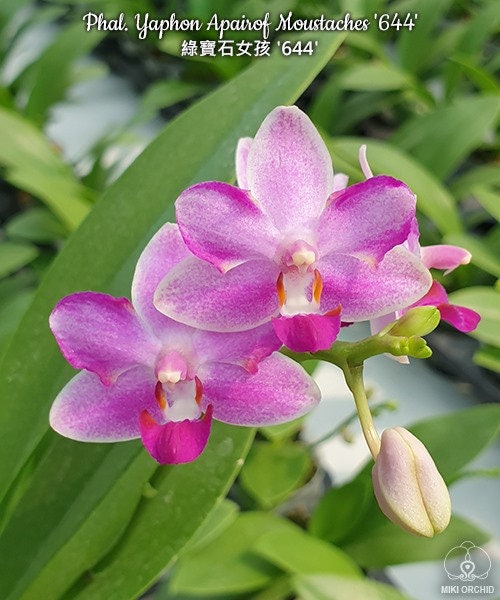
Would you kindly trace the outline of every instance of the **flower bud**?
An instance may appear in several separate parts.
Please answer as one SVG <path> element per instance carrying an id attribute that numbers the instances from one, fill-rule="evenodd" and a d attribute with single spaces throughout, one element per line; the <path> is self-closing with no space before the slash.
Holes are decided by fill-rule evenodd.
<path id="1" fill-rule="evenodd" d="M 372 476 L 375 495 L 382 512 L 394 523 L 413 534 L 429 537 L 444 530 L 450 521 L 451 513 L 451 505 L 448 490 L 429 453 L 421 441 L 404 428 L 396 427 L 384 431 L 381 437 L 381 447 L 372 471 Z"/>
<path id="2" fill-rule="evenodd" d="M 400 319 L 396 321 L 388 331 L 391 335 L 408 337 L 415 336 L 424 336 L 433 331 L 438 325 L 440 321 L 440 312 L 435 306 L 418 306 L 407 311 Z"/>

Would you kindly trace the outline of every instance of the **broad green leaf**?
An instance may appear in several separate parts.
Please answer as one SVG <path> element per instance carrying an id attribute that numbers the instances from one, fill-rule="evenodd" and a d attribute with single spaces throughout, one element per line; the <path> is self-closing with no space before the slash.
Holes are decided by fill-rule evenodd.
<path id="1" fill-rule="evenodd" d="M 170 106 L 200 93 L 204 89 L 199 84 L 187 82 L 180 80 L 172 81 L 159 81 L 147 88 L 141 100 L 139 111 L 133 118 L 133 122 L 144 121 L 154 117 L 159 110 Z"/>
<path id="2" fill-rule="evenodd" d="M 490 75 L 486 69 L 479 67 L 465 57 L 456 57 L 451 59 L 464 74 L 482 91 L 486 93 L 498 93 L 500 90 L 500 86 L 497 80 L 494 76 Z"/>
<path id="3" fill-rule="evenodd" d="M 287 440 L 294 437 L 299 432 L 303 425 L 304 421 L 304 416 L 299 418 L 285 423 L 260 428 L 259 430 L 268 440 L 273 441 Z"/>
<path id="4" fill-rule="evenodd" d="M 25 110 L 26 115 L 39 123 L 43 123 L 51 106 L 55 104 L 63 98 L 67 88 L 71 82 L 70 76 L 72 66 L 75 60 L 88 53 L 100 40 L 105 32 L 94 30 L 87 32 L 82 23 L 78 21 L 63 28 L 57 35 L 54 41 L 32 65 L 23 78 L 27 78 L 31 82 L 28 100 Z"/>
<path id="5" fill-rule="evenodd" d="M 109 600 L 136 599 L 151 586 L 165 568 L 175 560 L 198 529 L 203 526 L 212 509 L 227 493 L 242 463 L 253 437 L 252 430 L 215 423 L 211 435 L 210 443 L 202 455 L 193 463 L 160 469 L 152 481 L 153 492 L 148 490 L 147 498 L 142 501 L 124 535 L 108 556 L 91 571 L 91 579 L 84 573 L 80 581 L 69 594 L 72 600 L 94 600 L 98 598 Z M 201 548 L 198 552 L 205 552 L 233 527 L 235 523 L 224 529 L 222 534 Z M 185 556 L 197 555 L 197 551 L 187 553 Z"/>
<path id="6" fill-rule="evenodd" d="M 313 464 L 309 452 L 302 444 L 295 442 L 272 443 L 259 441 L 254 444 L 242 469 L 240 481 L 244 489 L 264 508 L 270 508 L 277 505 L 296 489 L 304 484 L 313 469 Z"/>
<path id="7" fill-rule="evenodd" d="M 260 589 L 272 582 L 279 571 L 268 562 L 252 553 L 253 548 L 258 540 L 267 533 L 274 536 L 283 530 L 293 529 L 293 525 L 287 521 L 271 514 L 256 512 L 247 512 L 239 515 L 236 521 L 217 538 L 200 550 L 181 556 L 175 568 L 171 581 L 171 590 L 176 593 L 213 595 L 214 594 L 236 594 Z"/>
<path id="8" fill-rule="evenodd" d="M 482 367 L 489 369 L 498 373 L 500 373 L 500 347 L 490 346 L 486 346 L 481 348 L 475 353 L 473 358 L 474 362 Z"/>
<path id="9" fill-rule="evenodd" d="M 35 242 L 46 243 L 65 238 L 67 236 L 67 232 L 58 219 L 48 210 L 44 208 L 32 208 L 16 215 L 8 221 L 5 227 L 6 233 L 12 238 L 19 238 Z"/>
<path id="10" fill-rule="evenodd" d="M 210 513 L 199 529 L 197 530 L 195 534 L 183 548 L 183 553 L 193 551 L 204 546 L 220 535 L 224 530 L 236 520 L 239 508 L 237 504 L 224 498 Z"/>
<path id="11" fill-rule="evenodd" d="M 0 408 L 0 490 L 5 493 L 47 432 L 47 417 L 49 406 L 72 371 L 64 362 L 48 329 L 47 318 L 54 304 L 63 296 L 76 290 L 91 289 L 128 295 L 135 260 L 150 237 L 164 221 L 173 217 L 172 203 L 182 189 L 202 179 L 230 180 L 234 175 L 234 151 L 238 137 L 254 134 L 265 115 L 277 105 L 291 102 L 299 96 L 340 43 L 341 37 L 324 35 L 313 57 L 283 57 L 279 55 L 259 62 L 225 86 L 204 99 L 170 123 L 160 135 L 108 190 L 79 229 L 69 240 L 46 276 L 14 337 L 0 369 L 1 387 L 6 392 Z M 151 502 L 135 521 L 136 528 L 130 530 L 106 566 L 99 566 L 104 577 L 94 576 L 88 596 L 122 600 L 135 597 L 164 569 L 202 522 L 234 476 L 236 463 L 230 449 L 237 455 L 251 436 L 248 430 L 220 426 L 221 443 L 215 438 L 209 447 L 217 451 L 218 476 L 210 480 L 211 471 L 204 463 L 185 480 L 180 473 L 191 472 L 185 467 L 176 468 L 155 502 Z M 19 155 L 27 152 L 41 165 L 40 173 L 54 168 L 55 155 L 48 153 L 38 137 L 26 148 L 27 138 L 20 136 L 16 148 Z M 74 451 L 54 461 L 50 468 L 57 472 L 59 461 L 71 461 L 76 470 L 81 461 Z M 110 463 L 106 479 L 113 482 L 120 476 L 118 467 Z M 165 505 L 170 493 L 177 500 L 171 506 L 175 519 Z M 10 124 L 15 132 L 18 121 L 13 116 Z M 202 489 L 207 493 L 198 501 Z M 20 129 L 28 125 L 21 120 Z M 66 583 L 71 585 L 73 573 Z"/>
<path id="12" fill-rule="evenodd" d="M 440 179 L 446 178 L 455 170 L 471 151 L 481 145 L 487 132 L 494 129 L 500 110 L 500 98 L 496 96 L 462 98 L 452 105 L 437 109 L 429 113 L 416 116 L 405 122 L 391 138 L 392 142 L 410 153 Z"/>
<path id="13" fill-rule="evenodd" d="M 481 320 L 475 330 L 470 333 L 470 335 L 480 340 L 498 347 L 500 338 L 500 291 L 484 286 L 478 286 L 476 287 L 471 287 L 456 291 L 449 294 L 449 302 L 458 305 L 466 306 L 478 312 L 481 316 Z"/>
<path id="14" fill-rule="evenodd" d="M 310 574 L 317 573 L 333 573 L 354 578 L 361 576 L 361 571 L 354 561 L 340 549 L 324 541 L 311 536 L 295 525 L 290 524 L 288 529 L 270 532 L 262 536 L 253 546 L 253 551 L 279 568 L 290 573 Z"/>
<path id="15" fill-rule="evenodd" d="M 33 599 L 56 600 L 80 574 L 92 567 L 97 559 L 110 549 L 123 531 L 142 495 L 142 486 L 158 467 L 142 449 L 139 443 L 87 447 L 53 435 L 54 440 L 51 448 L 34 473 L 31 483 L 13 513 L 0 539 L 0 556 L 3 567 L 0 579 L 4 599 Z M 78 460 L 79 468 L 74 467 Z"/>
<path id="16" fill-rule="evenodd" d="M 6 178 L 11 183 L 36 196 L 46 204 L 71 230 L 76 228 L 86 215 L 90 207 L 91 192 L 80 184 L 73 175 L 70 168 L 63 161 L 37 128 L 21 116 L 4 108 L 0 108 L 0 138 L 5 141 L 0 146 L 0 164 L 7 167 Z"/>
<path id="17" fill-rule="evenodd" d="M 404 595 L 395 588 L 389 585 L 367 579 L 362 580 L 356 579 L 350 579 L 333 575 L 295 575 L 293 581 L 295 590 L 301 600 L 353 600 L 357 599 L 361 600 L 408 600 L 408 597 Z"/>
<path id="18" fill-rule="evenodd" d="M 358 91 L 385 91 L 400 90 L 408 87 L 412 84 L 408 75 L 402 71 L 391 65 L 380 62 L 364 63 L 360 63 L 349 68 L 339 79 L 339 86 L 344 89 Z"/>
<path id="19" fill-rule="evenodd" d="M 472 192 L 477 201 L 481 204 L 486 211 L 498 221 L 500 222 L 500 200 L 498 194 L 485 187 L 475 187 Z"/>
<path id="20" fill-rule="evenodd" d="M 473 193 L 474 190 L 479 189 L 488 188 L 491 186 L 500 185 L 500 170 L 496 164 L 484 164 L 470 169 L 458 178 L 453 181 L 451 188 L 454 193 L 457 197 L 462 198 Z"/>
<path id="21" fill-rule="evenodd" d="M 419 210 L 433 221 L 442 233 L 459 232 L 462 228 L 453 198 L 431 173 L 402 150 L 386 142 L 361 138 L 340 137 L 327 141 L 328 147 L 332 155 L 335 172 L 345 172 L 350 175 L 355 175 L 359 178 L 359 164 L 358 157 L 359 147 L 363 144 L 367 144 L 367 154 L 368 160 L 374 174 L 387 174 L 404 181 L 417 196 L 417 206 Z"/>
<path id="22" fill-rule="evenodd" d="M 445 480 L 452 480 L 457 473 L 480 453 L 498 434 L 500 426 L 500 406 L 495 404 L 486 404 L 454 412 L 422 421 L 410 427 L 411 431 L 424 443 L 435 461 L 440 472 Z"/>
<path id="23" fill-rule="evenodd" d="M 449 550 L 455 546 L 459 545 L 465 540 L 473 540 L 478 545 L 482 544 L 489 539 L 489 535 L 470 523 L 454 515 L 449 525 L 442 533 L 430 539 L 413 536 L 395 525 L 385 518 L 381 518 L 378 527 L 372 528 L 360 529 L 354 539 L 342 548 L 361 566 L 365 568 L 382 568 L 386 566 L 420 561 L 443 560 Z"/>
<path id="24" fill-rule="evenodd" d="M 445 243 L 452 244 L 466 248 L 472 255 L 471 262 L 481 268 L 495 276 L 500 278 L 500 263 L 497 254 L 494 249 L 489 247 L 487 240 L 483 240 L 475 236 L 464 233 L 455 233 L 445 236 Z"/>
<path id="25" fill-rule="evenodd" d="M 372 486 L 370 478 L 364 477 L 355 479 L 340 487 L 329 490 L 319 501 L 311 517 L 309 524 L 309 531 L 315 536 L 333 543 L 339 543 L 362 521 L 373 499 Z"/>
<path id="26" fill-rule="evenodd" d="M 0 241 L 0 277 L 4 277 L 16 271 L 25 266 L 35 259 L 39 253 L 37 248 L 34 245 L 17 242 L 5 241 Z"/>

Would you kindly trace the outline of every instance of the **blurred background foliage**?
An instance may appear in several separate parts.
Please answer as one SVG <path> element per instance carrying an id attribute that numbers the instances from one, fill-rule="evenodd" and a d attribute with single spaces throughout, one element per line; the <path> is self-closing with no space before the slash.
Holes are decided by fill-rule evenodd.
<path id="1" fill-rule="evenodd" d="M 498 193 L 500 186 L 498 121 L 500 102 L 498 35 L 500 12 L 497 0 L 457 1 L 446 0 L 348 1 L 178 0 L 1 0 L 0 15 L 0 357 L 5 351 L 49 266 L 105 190 L 167 122 L 262 58 L 179 56 L 182 39 L 216 39 L 215 32 L 169 33 L 160 41 L 154 34 L 140 41 L 132 27 L 128 32 L 85 31 L 81 16 L 90 11 L 111 16 L 140 13 L 162 18 L 174 12 L 180 17 L 206 20 L 215 12 L 226 18 L 258 18 L 270 10 L 272 14 L 294 12 L 295 17 L 339 16 L 349 12 L 353 18 L 382 13 L 419 14 L 412 32 L 404 28 L 347 34 L 337 52 L 297 102 L 322 131 L 332 155 L 335 171 L 348 173 L 351 183 L 362 179 L 357 157 L 359 145 L 366 142 L 372 172 L 390 174 L 405 181 L 417 193 L 422 245 L 445 243 L 461 245 L 472 251 L 472 263 L 442 278 L 453 302 L 475 308 L 483 319 L 470 338 L 444 328 L 429 341 L 435 351 L 437 366 L 475 384 L 481 394 L 498 397 L 500 365 L 500 205 Z M 382 518 L 371 493 L 368 468 L 343 487 L 328 489 L 310 448 L 298 440 L 301 422 L 260 431 L 229 499 L 219 503 L 180 555 L 176 565 L 150 594 L 158 600 L 190 597 L 280 599 L 404 598 L 394 588 L 362 577 L 363 572 L 403 561 L 441 559 L 455 539 L 486 540 L 486 535 L 458 517 L 436 541 L 412 539 Z M 456 413 L 415 426 L 449 483 L 469 474 L 465 466 L 495 437 L 500 417 L 496 405 Z M 115 115 L 82 148 L 79 137 L 92 120 L 89 89 L 118 76 L 134 98 L 133 109 Z M 45 595 L 49 598 L 112 598 L 102 580 L 77 573 L 57 585 L 67 595 Z M 80 123 L 68 145 L 55 134 L 62 110 L 81 110 Z M 309 487 L 319 480 L 324 495 L 315 503 L 294 494 L 307 483 Z M 9 513 L 32 483 L 30 469 L 22 474 L 20 491 L 8 501 Z M 451 458 L 442 440 L 449 444 L 450 431 L 456 432 L 457 452 Z M 259 40 L 258 31 L 232 34 L 231 39 Z M 112 557 L 97 569 L 113 578 Z M 158 473 L 149 485 L 152 496 L 163 479 Z M 120 594 L 119 599 L 135 597 L 140 585 Z M 41 598 L 13 591 L 9 598 Z M 125 507 L 124 527 L 135 506 Z M 99 557 L 111 546 L 108 539 Z M 472 426 L 478 436 L 466 435 Z"/>

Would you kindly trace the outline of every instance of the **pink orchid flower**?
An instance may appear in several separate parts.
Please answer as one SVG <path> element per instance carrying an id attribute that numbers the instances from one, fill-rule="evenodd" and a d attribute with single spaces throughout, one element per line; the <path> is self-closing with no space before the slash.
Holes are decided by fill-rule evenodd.
<path id="1" fill-rule="evenodd" d="M 215 331 L 241 331 L 271 320 L 278 338 L 292 350 L 302 352 L 328 349 L 337 336 L 342 321 L 363 321 L 408 306 L 426 293 L 431 284 L 430 274 L 420 261 L 401 245 L 408 236 L 415 213 L 415 197 L 405 184 L 391 177 L 380 176 L 339 191 L 346 177 L 335 178 L 328 150 L 309 118 L 296 107 L 278 107 L 267 116 L 254 138 L 241 139 L 237 150 L 236 167 L 239 187 L 217 182 L 200 183 L 184 191 L 176 201 L 177 221 L 186 246 L 204 263 L 192 257 L 177 265 L 161 283 L 155 296 L 155 304 L 161 312 L 183 323 Z"/>
<path id="2" fill-rule="evenodd" d="M 212 417 L 226 423 L 250 426 L 268 425 L 293 419 L 310 410 L 321 399 L 318 387 L 297 363 L 275 352 L 281 345 L 269 323 L 242 333 L 217 333 L 198 330 L 176 322 L 159 313 L 153 306 L 153 292 L 163 277 L 189 255 L 176 226 L 167 223 L 151 240 L 138 261 L 132 285 L 132 301 L 94 292 L 74 293 L 62 299 L 51 314 L 50 325 L 64 356 L 75 368 L 84 369 L 67 384 L 57 397 L 51 409 L 50 422 L 53 428 L 64 436 L 81 441 L 112 442 L 141 437 L 145 448 L 161 464 L 185 463 L 193 460 L 205 449 L 209 436 Z"/>

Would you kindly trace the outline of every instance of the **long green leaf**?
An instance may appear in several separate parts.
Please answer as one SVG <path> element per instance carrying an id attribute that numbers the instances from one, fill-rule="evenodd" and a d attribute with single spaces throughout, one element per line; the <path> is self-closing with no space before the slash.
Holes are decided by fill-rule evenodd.
<path id="1" fill-rule="evenodd" d="M 234 176 L 234 150 L 238 137 L 254 134 L 265 115 L 277 105 L 292 102 L 298 97 L 340 44 L 341 36 L 319 36 L 320 43 L 313 57 L 283 57 L 279 55 L 260 61 L 227 85 L 204 99 L 167 126 L 160 135 L 110 188 L 77 232 L 72 236 L 43 281 L 4 358 L 0 371 L 0 385 L 5 392 L 0 411 L 0 489 L 4 495 L 47 431 L 48 406 L 72 372 L 61 357 L 47 326 L 48 315 L 59 298 L 76 290 L 87 289 L 102 290 L 116 294 L 128 294 L 134 262 L 150 236 L 163 222 L 173 218 L 172 203 L 181 190 L 197 181 L 211 179 L 228 180 Z M 224 435 L 223 453 L 215 435 L 211 447 L 218 448 L 219 471 L 210 481 L 210 468 L 197 472 L 189 487 L 179 474 L 166 484 L 161 493 L 171 492 L 180 499 L 168 506 L 158 500 L 150 510 L 157 516 L 147 520 L 148 509 L 141 511 L 131 532 L 109 565 L 124 588 L 114 587 L 119 600 L 135 597 L 171 560 L 204 519 L 235 473 L 234 455 L 238 456 L 251 435 L 250 431 L 220 427 L 220 436 Z M 86 531 L 87 535 L 100 535 L 92 523 L 92 513 L 87 514 L 89 526 L 72 509 L 64 518 L 71 522 L 51 552 L 56 562 L 65 554 L 59 550 L 65 542 L 71 545 L 71 533 Z M 76 452 L 69 452 L 63 457 L 55 458 L 50 468 L 57 472 L 60 460 L 72 461 L 75 469 L 80 468 Z M 163 540 L 162 550 L 150 543 L 160 534 L 158 520 L 167 523 L 168 538 Z M 106 469 L 107 485 L 120 477 L 120 468 L 109 463 Z M 196 508 L 186 501 L 188 496 L 192 503 L 204 487 L 210 491 Z M 86 561 L 99 560 L 104 544 Z M 142 545 L 127 544 L 135 535 L 142 539 Z M 36 547 L 31 549 L 41 566 L 41 550 Z M 22 511 L 27 498 L 23 496 L 14 511 Z M 142 567 L 136 570 L 119 566 L 131 562 Z M 74 581 L 76 573 L 72 570 L 64 584 L 69 585 Z M 37 589 L 36 573 L 32 572 L 31 590 Z M 104 587 L 111 585 L 111 579 L 98 579 Z M 20 536 L 27 533 L 18 519 Z M 184 468 L 177 468 L 174 473 L 184 473 Z"/>

